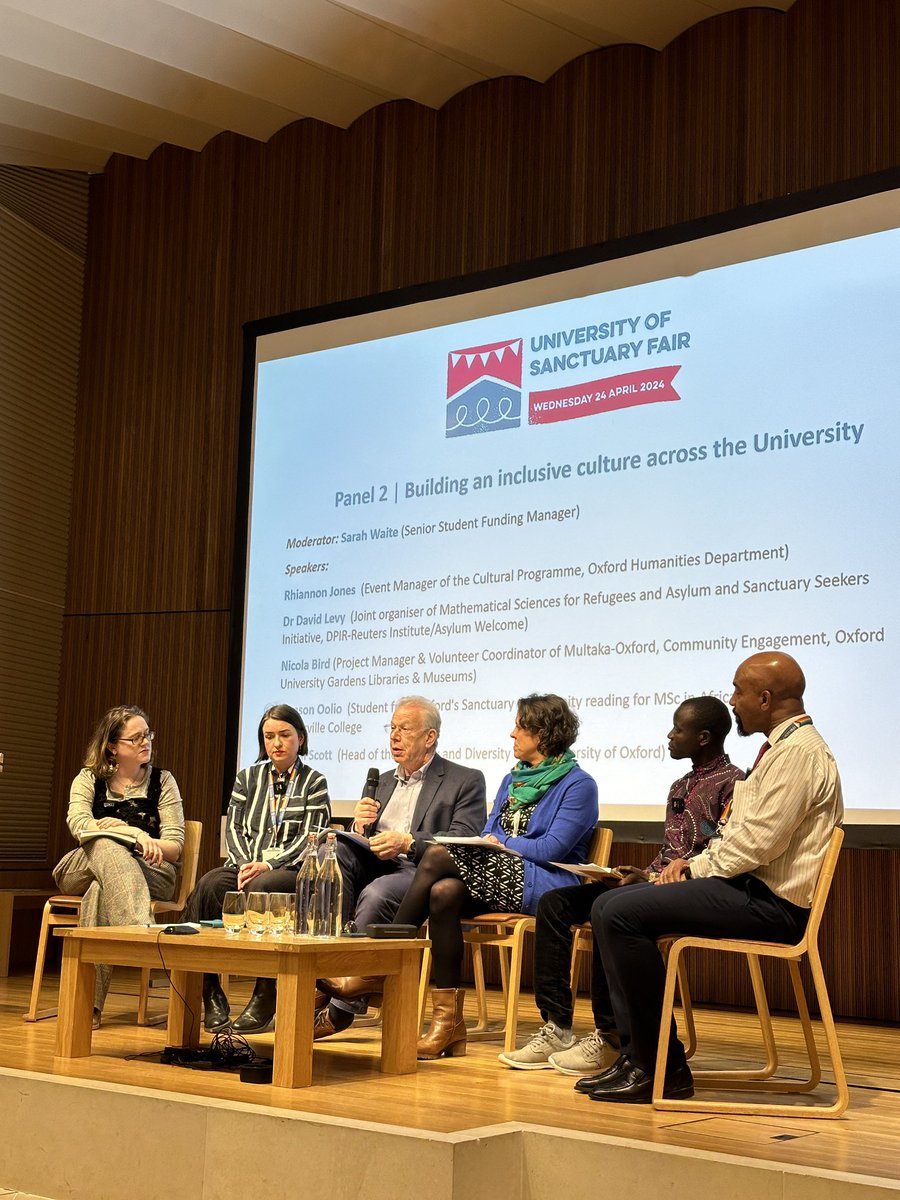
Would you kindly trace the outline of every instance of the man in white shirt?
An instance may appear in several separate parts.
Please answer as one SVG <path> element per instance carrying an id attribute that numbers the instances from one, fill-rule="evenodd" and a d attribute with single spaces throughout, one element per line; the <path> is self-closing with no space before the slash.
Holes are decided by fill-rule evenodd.
<path id="1" fill-rule="evenodd" d="M 723 813 L 719 835 L 689 862 L 676 858 L 661 873 L 659 883 L 615 890 L 597 900 L 590 915 L 609 983 L 623 1053 L 610 1070 L 579 1081 L 575 1088 L 600 1101 L 647 1102 L 651 1099 L 665 971 L 655 940 L 666 933 L 744 938 L 792 944 L 802 937 L 819 872 L 833 829 L 843 818 L 841 783 L 832 754 L 803 708 L 805 680 L 798 663 L 787 654 L 766 651 L 749 657 L 737 669 L 731 703 L 739 735 L 766 734 L 756 764 L 745 780 L 736 783 L 730 811 Z M 673 1024 L 664 1094 L 676 1098 L 693 1094 L 692 1078 Z"/>
<path id="2" fill-rule="evenodd" d="M 390 923 L 410 884 L 419 858 L 437 833 L 461 836 L 480 834 L 486 822 L 485 780 L 482 772 L 448 761 L 435 752 L 442 721 L 437 707 L 422 696 L 408 696 L 397 702 L 390 724 L 390 751 L 397 768 L 381 774 L 374 799 L 361 799 L 355 807 L 352 831 L 357 837 L 339 836 L 337 856 L 343 879 L 344 921 L 353 920 L 361 933 L 368 924 Z M 355 1013 L 365 1011 L 367 995 L 381 991 L 382 981 L 359 977 L 320 980 L 320 988 L 333 1002 L 318 1011 L 314 1037 L 324 1037 L 349 1026 Z"/>

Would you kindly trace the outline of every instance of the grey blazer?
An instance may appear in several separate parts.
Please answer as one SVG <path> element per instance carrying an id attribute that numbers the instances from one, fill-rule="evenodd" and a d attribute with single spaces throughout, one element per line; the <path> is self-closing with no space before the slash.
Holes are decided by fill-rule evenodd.
<path id="1" fill-rule="evenodd" d="M 427 844 L 439 833 L 461 836 L 479 835 L 486 824 L 486 786 L 482 771 L 458 765 L 435 754 L 427 770 L 413 815 L 410 831 L 416 843 L 416 858 L 420 857 Z M 383 811 L 396 786 L 395 770 L 381 773 L 375 798 Z M 378 819 L 364 831 L 367 837 L 378 831 Z"/>

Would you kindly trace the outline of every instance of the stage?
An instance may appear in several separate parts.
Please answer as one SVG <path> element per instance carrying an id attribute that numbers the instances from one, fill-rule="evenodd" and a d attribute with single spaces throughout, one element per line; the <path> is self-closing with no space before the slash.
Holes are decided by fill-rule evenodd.
<path id="1" fill-rule="evenodd" d="M 63 1063 L 54 1059 L 56 1020 L 23 1023 L 31 977 L 20 973 L 0 982 L 0 1101 L 4 1144 L 0 1156 L 0 1187 L 58 1200 L 236 1200 L 248 1196 L 376 1199 L 419 1194 L 430 1200 L 553 1200 L 595 1196 L 606 1184 L 622 1200 L 658 1192 L 672 1197 L 727 1194 L 730 1200 L 854 1200 L 900 1192 L 900 1028 L 841 1023 L 839 1031 L 851 1092 L 850 1109 L 839 1121 L 653 1112 L 646 1106 L 609 1106 L 575 1094 L 574 1080 L 550 1071 L 514 1072 L 497 1063 L 498 1041 L 471 1042 L 467 1057 L 422 1064 L 414 1076 L 383 1076 L 379 1070 L 380 1031 L 358 1027 L 315 1046 L 312 1087 L 294 1090 L 242 1083 L 234 1073 L 197 1071 L 127 1057 L 163 1049 L 166 1028 L 135 1025 L 137 973 L 119 969 L 92 1056 Z M 753 1059 L 754 1018 L 748 1014 L 699 1011 L 699 1063 L 715 1054 L 747 1066 Z M 788 1064 L 802 1061 L 797 1033 L 786 1018 L 777 1020 L 778 1038 Z M 525 996 L 519 1041 L 539 1023 Z M 273 1034 L 252 1039 L 258 1053 L 271 1055 Z M 587 1002 L 579 1000 L 578 1030 L 590 1027 Z M 249 995 L 249 983 L 234 988 L 235 1006 Z M 50 1003 L 56 977 L 47 975 L 43 1003 Z M 165 993 L 152 1004 L 162 1011 Z"/>

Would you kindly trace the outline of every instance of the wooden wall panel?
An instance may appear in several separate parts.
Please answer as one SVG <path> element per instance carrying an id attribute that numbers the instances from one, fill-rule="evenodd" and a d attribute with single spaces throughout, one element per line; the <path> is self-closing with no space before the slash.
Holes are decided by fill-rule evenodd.
<path id="1" fill-rule="evenodd" d="M 42 884 L 47 843 L 54 818 L 51 798 L 67 567 L 88 192 L 87 176 L 67 172 L 41 171 L 0 165 L 0 749 L 6 758 L 0 780 L 0 888 Z"/>
<path id="2" fill-rule="evenodd" d="M 230 134 L 218 137 L 199 154 L 163 147 L 145 163 L 116 157 L 92 186 L 73 524 L 64 656 L 64 724 L 56 770 L 57 820 L 89 723 L 106 703 L 125 697 L 146 700 L 194 814 L 214 826 L 221 788 L 243 322 L 273 314 L 505 265 L 699 218 L 899 164 L 900 10 L 894 0 L 797 0 L 786 15 L 753 9 L 712 17 L 659 52 L 628 45 L 597 51 L 569 64 L 543 86 L 516 77 L 479 83 L 435 113 L 404 101 L 375 108 L 345 132 L 307 120 L 282 129 L 266 146 Z M 843 1012 L 897 1019 L 897 919 L 872 903 L 872 895 L 895 896 L 900 855 L 847 853 L 838 888 L 840 921 L 829 923 L 835 989 Z M 710 976 L 708 994 L 739 995 L 739 985 L 720 972 Z"/>

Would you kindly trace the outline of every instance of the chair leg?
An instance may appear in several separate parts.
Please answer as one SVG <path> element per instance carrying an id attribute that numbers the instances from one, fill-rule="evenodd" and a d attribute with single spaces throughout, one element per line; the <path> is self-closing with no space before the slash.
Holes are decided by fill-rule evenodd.
<path id="1" fill-rule="evenodd" d="M 483 953 L 481 944 L 475 943 L 472 947 L 472 954 L 473 974 L 475 986 L 477 1021 L 469 1033 L 484 1033 L 488 1028 L 488 1017 Z"/>
<path id="2" fill-rule="evenodd" d="M 800 1091 L 796 1084 L 783 1085 L 773 1078 L 779 1066 L 778 1054 L 759 957 L 749 951 L 746 955 L 765 1055 L 764 1065 L 755 1068 L 696 1072 L 694 1076 L 695 1083 L 699 1086 L 719 1086 L 727 1083 L 729 1087 L 735 1088 L 764 1081 L 771 1081 L 771 1091 Z M 805 999 L 801 992 L 796 999 L 805 1009 Z M 790 961 L 788 965 L 796 970 L 796 962 Z"/>
<path id="3" fill-rule="evenodd" d="M 574 931 L 570 968 L 570 989 L 572 993 L 573 1001 L 577 999 L 580 969 L 580 960 L 582 955 L 591 951 L 592 947 L 585 946 L 584 931 L 578 926 Z"/>
<path id="4" fill-rule="evenodd" d="M 501 980 L 501 986 L 504 996 L 507 996 L 509 984 L 509 960 L 507 954 L 507 947 L 498 941 L 497 945 L 499 960 Z M 503 928 L 497 925 L 496 932 L 499 939 L 503 934 Z"/>
<path id="5" fill-rule="evenodd" d="M 167 1019 L 167 1014 L 164 1012 L 153 1015 L 148 1015 L 148 1004 L 151 985 L 151 968 L 142 968 L 140 972 L 137 1017 L 137 1024 L 141 1026 L 154 1026 L 163 1024 Z"/>
<path id="6" fill-rule="evenodd" d="M 778 1056 L 764 982 L 758 955 L 748 954 L 747 957 L 751 980 L 766 1056 L 766 1062 L 755 1077 L 761 1079 L 766 1079 L 774 1075 L 778 1065 Z M 790 961 L 789 966 L 796 971 L 796 963 Z M 754 1078 L 752 1074 L 746 1072 L 746 1078 Z"/>
<path id="7" fill-rule="evenodd" d="M 682 1014 L 684 1027 L 685 1055 L 687 1059 L 691 1059 L 695 1054 L 697 1046 L 697 1036 L 686 966 L 684 960 L 679 956 L 677 967 L 678 990 L 681 1002 Z"/>
<path id="8" fill-rule="evenodd" d="M 430 945 L 423 952 L 420 976 L 418 998 L 418 1007 L 419 1029 L 421 1030 L 425 1019 L 431 969 L 432 956 Z"/>
<path id="9" fill-rule="evenodd" d="M 824 1115 L 838 1117 L 845 1111 L 849 1102 L 849 1091 L 832 1011 L 817 946 L 811 946 L 808 954 L 813 984 L 819 1007 L 820 1015 L 832 1065 L 837 1093 L 834 1103 L 824 1111 Z"/>
<path id="10" fill-rule="evenodd" d="M 504 1053 L 510 1053 L 516 1049 L 517 1024 L 525 934 L 524 926 L 518 926 L 515 930 L 511 949 L 508 978 L 504 1046 Z"/>
<path id="11" fill-rule="evenodd" d="M 49 901 L 44 907 L 39 937 L 31 995 L 28 1009 L 23 1018 L 28 1023 L 56 1016 L 58 1010 L 54 1008 L 45 1010 L 39 1012 L 38 1007 L 45 965 L 46 953 L 49 939 L 51 910 Z"/>
<path id="12" fill-rule="evenodd" d="M 471 948 L 477 1019 L 474 1025 L 468 1027 L 467 1035 L 470 1041 L 496 1040 L 498 1033 L 503 1033 L 504 1025 L 490 1022 L 488 1011 L 484 964 L 484 945 L 496 945 L 494 942 L 471 941 L 467 943 Z M 497 949 L 500 960 L 502 980 L 507 978 L 505 947 L 498 945 Z M 504 982 L 502 988 L 505 1007 L 508 992 Z"/>
<path id="13" fill-rule="evenodd" d="M 578 934 L 576 933 L 573 943 L 572 952 L 570 962 L 570 988 L 573 998 L 573 1002 L 577 999 L 580 967 L 580 948 Z"/>
<path id="14" fill-rule="evenodd" d="M 677 987 L 682 1013 L 682 1023 L 684 1027 L 682 1038 L 685 1049 L 685 1058 L 690 1059 L 694 1056 L 697 1046 L 697 1037 L 688 977 L 685 959 L 679 955 L 674 969 L 677 975 Z M 670 938 L 659 939 L 658 947 L 664 962 L 668 967 L 669 955 L 674 939 Z"/>
<path id="15" fill-rule="evenodd" d="M 674 1000 L 680 960 L 680 951 L 670 945 L 666 957 L 666 971 L 657 1050 L 652 1097 L 653 1108 L 669 1103 L 663 1099 L 663 1088 L 668 1059 L 668 1052 L 671 1024 L 673 1017 Z"/>

